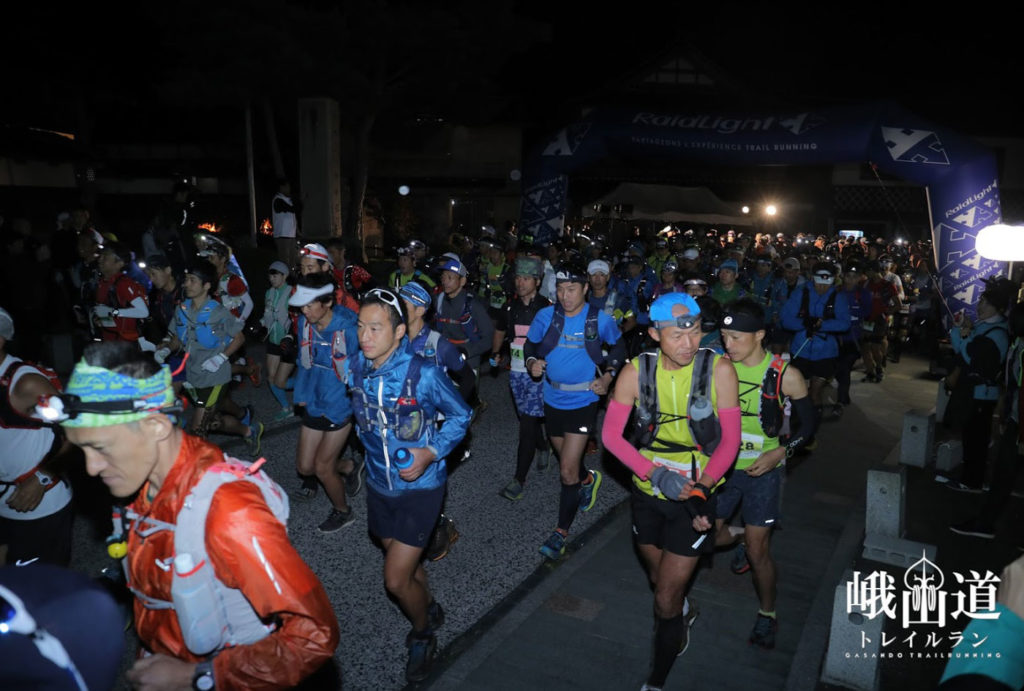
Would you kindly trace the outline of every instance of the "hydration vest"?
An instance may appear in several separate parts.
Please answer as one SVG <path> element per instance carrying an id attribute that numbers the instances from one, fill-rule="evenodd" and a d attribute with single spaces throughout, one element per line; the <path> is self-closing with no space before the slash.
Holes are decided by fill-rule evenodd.
<path id="1" fill-rule="evenodd" d="M 422 345 L 422 350 L 413 349 L 416 354 L 433 363 L 443 370 L 446 370 L 438 351 L 438 344 L 441 337 L 440 333 L 428 327 L 423 327 L 427 332 L 427 336 Z M 410 348 L 414 342 L 410 341 Z M 420 339 L 418 335 L 414 340 Z"/>
<path id="2" fill-rule="evenodd" d="M 418 402 L 415 394 L 416 384 L 419 380 L 421 368 L 427 361 L 419 355 L 413 355 L 409 362 L 402 388 L 401 393 L 393 405 L 386 404 L 379 393 L 365 390 L 362 367 L 356 364 L 348 368 L 349 372 L 348 381 L 355 420 L 363 433 L 370 433 L 373 427 L 379 427 L 381 437 L 387 449 L 386 431 L 390 430 L 400 446 L 414 447 L 422 439 L 428 422 L 426 412 Z"/>
<path id="3" fill-rule="evenodd" d="M 638 357 L 638 402 L 634 419 L 634 430 L 632 443 L 639 448 L 647 448 L 657 451 L 666 452 L 693 451 L 693 447 L 657 439 L 660 423 L 686 418 L 689 431 L 698 451 L 707 456 L 711 456 L 721 439 L 721 427 L 712 405 L 711 394 L 713 366 L 715 354 L 711 349 L 699 348 L 692 363 L 691 388 L 687 416 L 659 411 L 656 375 L 658 350 L 644 351 Z"/>
<path id="4" fill-rule="evenodd" d="M 464 334 L 467 338 L 461 341 L 451 341 L 456 344 L 480 340 L 481 334 L 478 326 L 472 316 L 471 307 L 471 302 L 472 298 L 469 292 L 464 289 L 464 300 L 462 312 L 458 318 L 447 318 L 442 316 L 441 307 L 445 294 L 442 292 L 438 294 L 435 303 L 435 318 L 438 324 L 456 324 L 462 329 Z"/>
<path id="5" fill-rule="evenodd" d="M 344 330 L 339 330 L 334 332 L 331 345 L 331 358 L 334 371 L 339 381 L 344 379 L 345 360 L 347 359 L 347 348 Z M 301 366 L 305 369 L 310 369 L 313 365 L 312 342 L 312 326 L 307 319 L 304 338 L 299 345 L 299 358 Z"/>
<path id="6" fill-rule="evenodd" d="M 588 355 L 598 368 L 605 360 L 605 356 L 602 350 L 602 342 L 599 334 L 598 315 L 602 312 L 595 306 L 588 303 L 584 329 L 584 345 Z M 553 308 L 552 318 L 548 328 L 537 349 L 537 358 L 544 359 L 557 347 L 564 328 L 565 313 L 560 303 L 556 302 Z"/>
<path id="7" fill-rule="evenodd" d="M 238 481 L 251 482 L 259 488 L 268 507 L 277 519 L 286 525 L 289 514 L 288 499 L 282 488 L 260 469 L 265 458 L 251 464 L 224 455 L 224 460 L 209 467 L 187 496 L 174 524 L 149 518 L 128 510 L 125 515 L 132 523 L 130 528 L 144 538 L 164 530 L 173 530 L 175 555 L 170 602 L 153 598 L 133 588 L 129 577 L 128 586 L 146 609 L 175 609 L 186 647 L 195 655 L 206 656 L 228 647 L 251 644 L 270 634 L 276 627 L 272 624 L 264 624 L 242 592 L 226 586 L 217 577 L 206 550 L 206 522 L 213 496 L 222 485 Z M 179 559 L 186 555 L 193 566 L 188 572 L 179 573 Z M 127 561 L 124 565 L 127 578 Z"/>
<path id="8" fill-rule="evenodd" d="M 221 305 L 216 300 L 210 297 L 198 312 L 194 323 L 196 340 L 205 349 L 212 349 L 222 346 L 226 346 L 231 340 L 230 336 L 226 339 L 218 338 L 211 328 L 207 325 L 212 313 L 216 306 Z M 192 304 L 190 299 L 187 304 L 183 302 L 177 307 L 182 316 L 177 327 L 176 336 L 187 349 L 189 328 L 193 323 L 189 316 L 188 307 Z"/>
<path id="9" fill-rule="evenodd" d="M 781 391 L 783 373 L 788 365 L 788 361 L 782 354 L 775 354 L 769 364 L 759 385 L 760 389 L 759 404 L 757 414 L 760 426 L 766 437 L 778 437 L 782 428 L 785 416 L 784 409 L 785 398 Z M 753 382 L 740 382 L 744 384 L 753 385 Z"/>
<path id="10" fill-rule="evenodd" d="M 811 317 L 809 307 L 809 300 L 810 282 L 803 283 L 803 294 L 801 300 L 801 307 L 796 317 L 804 321 Z M 830 320 L 835 318 L 835 301 L 839 291 L 833 288 L 831 293 L 826 301 L 823 311 L 822 320 Z"/>

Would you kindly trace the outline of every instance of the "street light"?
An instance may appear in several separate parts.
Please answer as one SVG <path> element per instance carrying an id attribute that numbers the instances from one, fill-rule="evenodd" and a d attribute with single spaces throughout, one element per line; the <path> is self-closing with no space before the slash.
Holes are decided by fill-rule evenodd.
<path id="1" fill-rule="evenodd" d="M 1024 226 L 1012 226 L 1001 224 L 995 224 L 981 229 L 976 238 L 976 249 L 980 255 L 986 258 L 1001 261 L 1015 262 L 1024 261 Z"/>
<path id="2" fill-rule="evenodd" d="M 741 207 L 741 212 L 744 214 L 749 214 L 750 212 L 750 207 L 746 205 L 745 205 Z"/>
<path id="3" fill-rule="evenodd" d="M 765 208 L 765 213 L 767 216 L 774 217 L 778 212 L 777 207 L 773 204 L 768 204 Z"/>

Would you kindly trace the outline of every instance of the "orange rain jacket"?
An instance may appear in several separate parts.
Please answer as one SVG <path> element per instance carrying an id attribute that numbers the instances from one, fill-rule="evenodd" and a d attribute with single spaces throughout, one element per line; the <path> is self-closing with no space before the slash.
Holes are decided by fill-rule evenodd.
<path id="1" fill-rule="evenodd" d="M 207 518 L 206 548 L 217 577 L 228 587 L 240 589 L 263 620 L 277 619 L 278 629 L 254 644 L 225 649 L 214 658 L 214 677 L 217 689 L 269 689 L 291 687 L 307 677 L 331 657 L 339 641 L 338 623 L 322 584 L 291 545 L 284 527 L 267 506 L 258 487 L 248 482 L 234 482 L 222 486 L 214 496 Z M 140 515 L 174 524 L 187 494 L 208 467 L 223 460 L 223 451 L 214 445 L 185 433 L 178 456 L 153 501 L 147 500 L 148 481 L 130 508 Z M 133 529 L 128 536 L 127 570 L 130 586 L 152 597 L 170 602 L 174 551 L 174 531 L 159 531 L 144 539 Z M 147 609 L 136 599 L 134 608 L 137 633 L 145 647 L 153 652 L 192 662 L 201 661 L 185 645 L 174 609 Z M 254 539 L 258 544 L 274 577 L 273 581 L 254 547 Z"/>

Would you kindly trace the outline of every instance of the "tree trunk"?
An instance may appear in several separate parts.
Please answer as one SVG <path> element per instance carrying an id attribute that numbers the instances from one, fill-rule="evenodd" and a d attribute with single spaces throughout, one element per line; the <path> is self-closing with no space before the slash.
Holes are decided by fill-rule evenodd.
<path id="1" fill-rule="evenodd" d="M 275 174 L 277 180 L 286 179 L 285 170 L 276 132 L 276 123 L 272 106 L 269 99 L 264 99 L 263 103 L 266 131 L 273 161 Z"/>

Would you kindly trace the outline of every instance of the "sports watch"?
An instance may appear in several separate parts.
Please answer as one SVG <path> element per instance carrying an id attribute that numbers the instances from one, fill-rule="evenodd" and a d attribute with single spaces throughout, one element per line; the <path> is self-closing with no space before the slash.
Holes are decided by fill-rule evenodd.
<path id="1" fill-rule="evenodd" d="M 198 691 L 209 691 L 215 688 L 213 672 L 213 665 L 211 660 L 205 660 L 197 663 L 192 680 L 192 688 Z"/>

